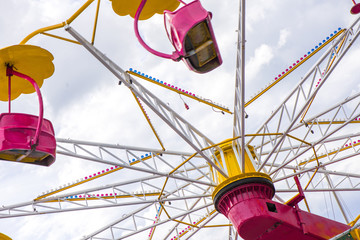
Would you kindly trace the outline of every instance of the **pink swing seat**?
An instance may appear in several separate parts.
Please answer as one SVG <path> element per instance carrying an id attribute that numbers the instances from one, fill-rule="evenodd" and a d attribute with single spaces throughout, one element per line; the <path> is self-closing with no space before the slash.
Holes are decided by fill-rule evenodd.
<path id="1" fill-rule="evenodd" d="M 53 127 L 50 121 L 46 119 L 43 119 L 40 132 L 39 133 L 38 141 L 36 146 L 32 146 L 31 142 L 35 135 L 39 118 L 40 117 L 27 114 L 19 113 L 2 113 L 0 116 L 0 159 L 8 161 L 29 163 L 32 164 L 46 166 L 50 166 L 55 161 L 56 147 L 56 141 Z"/>
<path id="2" fill-rule="evenodd" d="M 202 6 L 199 0 L 196 0 L 173 12 L 165 10 L 164 13 L 164 20 L 167 33 L 170 40 L 178 53 L 190 69 L 199 73 L 205 73 L 210 71 L 221 65 L 222 61 L 213 30 L 211 23 L 211 13 L 205 10 Z"/>

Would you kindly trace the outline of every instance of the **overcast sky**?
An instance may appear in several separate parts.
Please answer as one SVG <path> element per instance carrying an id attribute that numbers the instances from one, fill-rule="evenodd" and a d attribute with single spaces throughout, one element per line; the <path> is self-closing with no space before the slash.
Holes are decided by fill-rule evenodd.
<path id="1" fill-rule="evenodd" d="M 160 148 L 150 130 L 130 92 L 123 84 L 119 86 L 117 80 L 91 55 L 81 46 L 40 35 L 27 42 L 45 48 L 54 55 L 55 74 L 50 78 L 45 80 L 42 90 L 45 104 L 45 117 L 52 121 L 57 137 L 143 147 Z M 307 0 L 297 1 L 275 0 L 247 0 L 246 12 L 246 99 L 248 99 L 277 75 L 340 27 L 345 29 L 356 17 L 349 13 L 353 4 L 351 0 Z M 174 62 L 156 57 L 145 51 L 137 41 L 133 29 L 133 19 L 128 16 L 124 17 L 117 16 L 112 10 L 110 1 L 104 0 L 101 3 L 95 46 L 125 70 L 133 68 L 192 92 L 233 109 L 238 13 L 238 1 L 202 0 L 203 6 L 214 14 L 212 22 L 223 60 L 222 66 L 212 72 L 202 75 L 189 71 L 183 62 Z M 0 173 L 0 205 L 9 205 L 31 200 L 42 192 L 93 172 L 94 165 L 59 156 L 56 162 L 48 168 L 1 162 Z M 86 0 L 2 0 L 0 12 L 0 48 L 18 44 L 23 38 L 36 29 L 66 21 Z M 40 216 L 0 220 L 0 231 L 16 240 L 31 239 L 50 240 L 77 239 L 112 220 L 114 213 L 108 210 L 103 210 L 101 220 L 92 219 L 87 212 L 55 214 L 50 216 Z M 165 90 L 154 86 L 149 86 L 159 97 L 207 136 L 215 142 L 219 142 L 232 136 L 232 115 L 218 113 L 207 106 L 183 97 L 190 109 L 186 111 L 182 99 L 176 94 L 166 94 Z M 250 133 L 256 129 L 294 86 L 311 65 L 311 61 L 295 71 L 288 81 L 277 86 L 248 111 L 247 132 Z M 328 95 L 335 99 L 342 99 L 360 89 L 358 77 L 360 45 L 357 41 L 341 65 L 342 70 L 334 74 L 337 78 L 328 90 Z M 164 29 L 162 16 L 158 15 L 145 22 L 140 22 L 140 31 L 146 42 L 157 50 L 169 53 L 173 51 Z M 89 40 L 91 39 L 96 3 L 93 3 L 71 26 Z M 38 108 L 35 94 L 21 96 L 13 102 L 13 111 L 37 114 Z M 176 146 L 183 146 L 161 122 L 154 119 L 168 150 L 190 151 L 187 147 L 180 149 Z M 71 38 L 63 28 L 52 33 Z M 7 103 L 0 103 L 0 112 L 7 112 Z M 201 239 L 200 235 L 195 235 L 193 239 Z M 208 236 L 207 239 L 220 239 Z"/>

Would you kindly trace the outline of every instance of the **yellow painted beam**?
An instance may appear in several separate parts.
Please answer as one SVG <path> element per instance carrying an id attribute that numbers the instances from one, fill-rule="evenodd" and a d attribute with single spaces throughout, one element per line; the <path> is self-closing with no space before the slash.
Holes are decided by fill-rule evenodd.
<path id="1" fill-rule="evenodd" d="M 264 89 L 257 94 L 247 102 L 245 103 L 245 107 L 249 106 L 249 105 L 278 83 L 282 80 L 297 68 L 307 61 L 310 58 L 315 54 L 321 50 L 323 48 L 330 43 L 338 36 L 346 30 L 344 29 L 343 29 L 339 31 L 332 37 L 308 55 L 305 57 L 294 66 L 286 72 L 281 76 L 279 77 Z"/>
<path id="2" fill-rule="evenodd" d="M 142 76 L 141 74 L 136 73 L 132 71 L 127 71 L 127 73 L 137 77 L 141 78 L 150 82 L 157 85 L 172 91 L 184 96 L 191 98 L 200 102 L 208 105 L 212 107 L 220 110 L 227 113 L 232 114 L 232 113 L 229 109 L 222 106 L 220 106 L 209 101 L 204 100 L 195 96 L 189 94 L 176 89 L 161 83 L 149 78 L 149 77 Z"/>

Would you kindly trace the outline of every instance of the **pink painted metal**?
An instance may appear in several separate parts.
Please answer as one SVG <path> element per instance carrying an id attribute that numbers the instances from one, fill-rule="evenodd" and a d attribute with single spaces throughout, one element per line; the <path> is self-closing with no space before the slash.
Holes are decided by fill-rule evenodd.
<path id="1" fill-rule="evenodd" d="M 0 114 L 0 160 L 30 163 L 38 165 L 49 166 L 55 161 L 56 143 L 53 127 L 50 121 L 43 118 L 43 105 L 41 93 L 39 88 L 35 81 L 30 77 L 24 74 L 14 71 L 11 67 L 7 67 L 7 76 L 11 77 L 13 75 L 26 79 L 33 85 L 37 93 L 39 102 L 39 116 L 35 116 L 27 114 L 17 113 L 4 113 Z M 10 110 L 10 104 L 9 106 L 9 112 Z"/>
<path id="2" fill-rule="evenodd" d="M 351 9 L 351 11 L 350 9 L 351 14 L 356 14 L 360 13 L 360 3 L 356 4 L 357 3 L 353 0 L 354 5 Z"/>
<path id="3" fill-rule="evenodd" d="M 250 181 L 236 185 L 226 190 L 215 203 L 216 209 L 227 217 L 232 223 L 241 237 L 246 240 L 271 240 L 275 239 L 280 240 L 324 240 L 335 236 L 350 228 L 350 226 L 307 212 L 300 210 L 297 204 L 303 194 L 300 192 L 298 196 L 289 205 L 276 202 L 271 200 L 274 194 L 274 187 L 255 178 L 252 184 Z"/>
<path id="4" fill-rule="evenodd" d="M 196 0 L 173 12 L 164 10 L 164 21 L 168 36 L 170 40 L 175 48 L 177 53 L 181 56 L 182 60 L 186 63 L 190 70 L 200 73 L 209 72 L 222 64 L 222 60 L 215 37 L 211 23 L 211 13 L 207 12 L 202 6 L 199 0 Z"/>
<path id="5" fill-rule="evenodd" d="M 178 61 L 181 59 L 186 63 L 190 70 L 200 73 L 205 73 L 214 69 L 222 64 L 222 59 L 217 44 L 211 23 L 211 13 L 207 12 L 202 6 L 199 0 L 196 0 L 188 4 L 173 12 L 165 10 L 164 13 L 164 21 L 168 36 L 176 51 L 171 54 L 166 54 L 155 50 L 150 47 L 144 42 L 139 33 L 138 26 L 138 21 L 142 10 L 145 5 L 147 0 L 142 0 L 135 15 L 134 26 L 135 35 L 142 46 L 148 51 L 157 56 Z"/>
<path id="6" fill-rule="evenodd" d="M 136 12 L 134 20 L 134 28 L 135 34 L 140 44 L 148 51 L 157 56 L 164 58 L 171 59 L 175 61 L 179 61 L 180 55 L 176 52 L 175 52 L 171 55 L 160 52 L 157 51 L 148 46 L 143 40 L 140 34 L 139 33 L 138 26 L 138 22 L 141 12 L 145 5 L 147 1 L 148 0 L 142 0 Z"/>

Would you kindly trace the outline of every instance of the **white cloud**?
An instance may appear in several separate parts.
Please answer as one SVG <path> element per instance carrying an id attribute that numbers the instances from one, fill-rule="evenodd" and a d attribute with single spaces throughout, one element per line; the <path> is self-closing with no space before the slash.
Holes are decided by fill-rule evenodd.
<path id="1" fill-rule="evenodd" d="M 82 47 L 40 35 L 38 35 L 28 43 L 41 45 L 55 55 L 55 75 L 46 81 L 42 89 L 45 100 L 45 116 L 53 122 L 58 137 L 136 146 L 160 148 L 136 104 L 130 92 L 124 85 L 118 86 L 117 81 L 97 60 Z M 321 1 L 299 1 L 295 3 L 283 0 L 247 1 L 246 64 L 247 89 L 259 89 L 290 63 L 291 57 L 301 56 L 306 49 L 339 26 L 345 27 L 350 18 L 348 11 L 351 6 L 351 1 L 346 4 L 339 4 L 337 0 Z M 236 57 L 236 30 L 238 26 L 238 5 L 228 2 L 219 4 L 217 0 L 207 0 L 202 4 L 214 13 L 213 24 L 224 60 L 223 65 L 209 74 L 200 75 L 188 71 L 184 64 L 158 58 L 145 51 L 136 40 L 132 28 L 133 19 L 126 17 L 119 17 L 112 11 L 110 1 L 102 1 L 95 45 L 123 69 L 135 68 L 161 79 L 177 85 L 232 108 L 233 103 Z M 43 191 L 73 181 L 97 170 L 102 169 L 102 165 L 58 155 L 57 161 L 50 168 L 40 168 L 5 162 L 0 162 L 0 205 L 8 205 L 31 200 Z M 77 239 L 102 227 L 129 212 L 129 208 L 118 208 L 109 210 L 87 211 L 11 219 L 0 219 L 0 230 L 15 239 Z M 16 44 L 28 34 L 38 28 L 62 22 L 73 14 L 85 1 L 72 1 L 19 0 L 5 2 L 0 10 L 0 28 L 3 37 L 0 41 L 1 47 Z M 195 101 L 183 98 L 190 106 L 190 110 L 185 110 L 182 102 L 177 94 L 169 93 L 162 88 L 143 83 L 157 96 L 167 103 L 207 136 L 216 141 L 221 141 L 232 136 L 232 124 L 233 116 L 216 113 L 209 107 Z M 357 60 L 359 55 L 358 44 L 354 44 L 348 61 L 344 61 L 339 72 L 334 72 L 333 78 L 329 80 L 328 88 L 317 96 L 322 100 L 342 99 L 354 92 L 358 92 L 360 87 L 356 75 L 358 67 Z M 256 107 L 249 109 L 248 129 L 254 130 L 267 118 L 268 114 L 302 76 L 301 68 L 286 79 L 285 83 L 260 99 Z M 152 22 L 142 24 L 142 33 L 154 48 L 165 51 L 172 49 L 161 23 L 163 18 L 159 17 Z M 187 150 L 183 140 L 179 139 L 169 127 L 152 114 L 154 125 L 168 150 Z M 72 26 L 89 40 L 91 37 L 96 1 Z M 28 95 L 14 102 L 14 111 L 37 113 L 37 102 L 34 96 Z M 229 229 L 203 230 L 190 239 L 220 239 Z M 107 184 L 126 179 L 132 179 L 133 175 L 125 173 L 100 183 Z M 61 29 L 55 33 L 70 38 L 68 33 Z M 3 102 L 0 106 L 3 113 L 7 108 L 7 104 Z M 99 186 L 98 182 L 90 186 Z M 147 212 L 146 217 L 153 218 Z"/>
<path id="2" fill-rule="evenodd" d="M 287 29 L 282 29 L 281 31 L 280 29 L 280 33 L 279 40 L 277 46 L 279 48 L 283 47 L 285 45 L 290 34 L 290 31 Z"/>
<path id="3" fill-rule="evenodd" d="M 263 66 L 267 64 L 271 61 L 274 56 L 273 54 L 273 50 L 269 45 L 263 44 L 254 51 L 254 56 L 250 58 L 250 59 L 246 66 L 246 73 L 247 81 L 251 81 L 256 78 L 256 77 L 261 70 Z"/>

